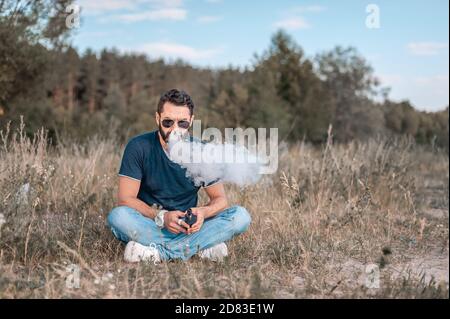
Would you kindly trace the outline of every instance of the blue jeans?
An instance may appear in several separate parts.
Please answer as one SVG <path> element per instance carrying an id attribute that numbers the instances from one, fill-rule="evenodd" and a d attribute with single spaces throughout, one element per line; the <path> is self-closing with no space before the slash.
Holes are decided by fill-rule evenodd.
<path id="1" fill-rule="evenodd" d="M 153 219 L 144 216 L 136 210 L 127 206 L 119 206 L 112 209 L 107 218 L 107 221 L 115 237 L 123 242 L 135 241 L 147 246 L 153 243 L 159 251 L 162 260 L 178 259 L 187 260 L 199 251 L 229 240 L 234 236 L 245 232 L 248 228 L 251 221 L 251 217 L 245 208 L 240 206 L 232 206 L 220 212 L 211 218 L 205 219 L 204 223 L 199 231 L 189 235 L 181 233 L 176 235 L 165 228 L 161 229 L 157 226 Z"/>

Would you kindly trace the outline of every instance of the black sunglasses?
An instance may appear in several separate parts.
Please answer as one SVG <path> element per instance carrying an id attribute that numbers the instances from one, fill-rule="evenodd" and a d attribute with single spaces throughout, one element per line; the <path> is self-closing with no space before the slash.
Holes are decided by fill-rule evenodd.
<path id="1" fill-rule="evenodd" d="M 178 128 L 179 127 L 183 129 L 188 129 L 190 125 L 190 122 L 186 120 L 179 120 L 181 121 L 177 121 Z M 165 119 L 163 120 L 162 121 L 162 126 L 166 128 L 169 128 L 173 126 L 175 122 L 174 120 L 169 119 Z"/>

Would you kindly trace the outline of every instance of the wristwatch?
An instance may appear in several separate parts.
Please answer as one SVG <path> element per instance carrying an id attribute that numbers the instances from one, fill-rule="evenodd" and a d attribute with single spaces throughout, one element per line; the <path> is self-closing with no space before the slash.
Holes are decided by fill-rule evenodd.
<path id="1" fill-rule="evenodd" d="M 158 227 L 162 229 L 164 226 L 164 216 L 168 211 L 169 210 L 161 209 L 157 214 L 155 217 L 155 222 Z"/>

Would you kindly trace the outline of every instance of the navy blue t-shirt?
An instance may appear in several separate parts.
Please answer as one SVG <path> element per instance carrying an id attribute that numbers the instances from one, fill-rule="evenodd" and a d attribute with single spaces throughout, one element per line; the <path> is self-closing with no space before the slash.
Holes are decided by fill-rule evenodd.
<path id="1" fill-rule="evenodd" d="M 175 210 L 185 211 L 189 208 L 196 207 L 198 199 L 198 192 L 200 188 L 194 184 L 191 178 L 186 176 L 186 169 L 169 159 L 160 142 L 157 130 L 146 133 L 134 137 L 130 139 L 125 148 L 118 175 L 130 177 L 141 182 L 137 198 L 143 201 L 149 205 L 157 204 L 170 211 Z M 210 186 L 218 181 L 215 181 L 203 186 Z"/>

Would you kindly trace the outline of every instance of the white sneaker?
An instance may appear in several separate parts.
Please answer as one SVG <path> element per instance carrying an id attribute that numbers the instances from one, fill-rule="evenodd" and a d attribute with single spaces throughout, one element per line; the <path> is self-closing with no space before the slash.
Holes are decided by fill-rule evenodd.
<path id="1" fill-rule="evenodd" d="M 135 241 L 131 241 L 127 243 L 124 254 L 124 259 L 125 261 L 134 263 L 142 261 L 150 261 L 157 265 L 161 260 L 159 252 L 153 245 L 149 246 L 145 246 Z"/>
<path id="2" fill-rule="evenodd" d="M 212 261 L 223 261 L 224 257 L 228 256 L 228 252 L 227 245 L 223 242 L 216 245 L 206 249 L 202 250 L 198 253 L 199 257 L 203 259 L 208 259 Z"/>

